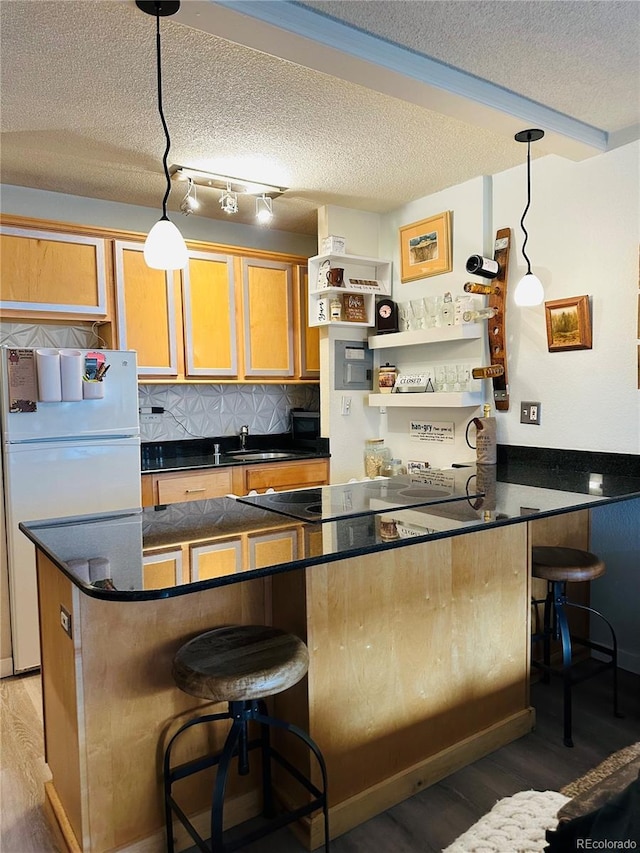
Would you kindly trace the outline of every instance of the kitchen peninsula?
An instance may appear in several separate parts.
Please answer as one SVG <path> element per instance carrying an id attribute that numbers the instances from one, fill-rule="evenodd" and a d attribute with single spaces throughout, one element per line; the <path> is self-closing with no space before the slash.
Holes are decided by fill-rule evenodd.
<path id="1" fill-rule="evenodd" d="M 89 851 L 165 849 L 159 759 L 163 742 L 202 703 L 173 686 L 171 658 L 185 640 L 215 625 L 265 623 L 298 633 L 310 648 L 309 678 L 274 699 L 274 713 L 307 729 L 322 748 L 328 767 L 332 834 L 337 835 L 533 728 L 534 713 L 529 704 L 529 555 L 531 544 L 588 545 L 588 510 L 615 501 L 640 497 L 640 476 L 604 475 L 595 495 L 587 474 L 521 466 L 485 470 L 466 468 L 438 471 L 419 483 L 403 477 L 237 499 L 223 498 L 147 508 L 141 512 L 27 523 L 20 526 L 37 547 L 47 758 L 53 778 L 47 789 L 48 813 L 67 849 Z M 232 791 L 228 816 L 236 823 L 255 813 L 257 805 L 253 786 Z M 206 821 L 207 797 L 202 785 L 191 792 L 193 812 Z M 300 828 L 311 850 L 321 843 L 321 821 Z"/>

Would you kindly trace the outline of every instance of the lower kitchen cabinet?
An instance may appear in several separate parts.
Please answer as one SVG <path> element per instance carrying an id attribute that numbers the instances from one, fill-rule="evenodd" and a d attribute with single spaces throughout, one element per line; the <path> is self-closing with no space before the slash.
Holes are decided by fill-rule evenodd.
<path id="1" fill-rule="evenodd" d="M 327 484 L 329 480 L 329 459 L 318 459 L 310 461 L 302 461 L 280 462 L 263 465 L 243 466 L 243 489 L 241 494 L 246 494 L 253 490 L 262 492 L 270 488 L 281 490 L 310 487 Z"/>
<path id="2" fill-rule="evenodd" d="M 151 506 L 220 497 L 230 494 L 245 495 L 252 490 L 263 492 L 270 488 L 281 490 L 326 485 L 329 481 L 329 459 L 314 459 L 253 465 L 198 469 L 173 473 L 142 474 L 142 506 Z"/>
<path id="3" fill-rule="evenodd" d="M 200 581 L 236 573 L 242 571 L 243 565 L 243 556 L 242 537 L 238 536 L 228 539 L 191 546 L 189 550 L 189 576 L 191 582 Z"/>
<path id="4" fill-rule="evenodd" d="M 183 553 L 181 548 L 176 549 L 150 552 L 143 555 L 142 564 L 144 589 L 161 589 L 180 585 L 183 581 Z"/>
<path id="5" fill-rule="evenodd" d="M 241 475 L 237 466 L 231 466 L 226 468 L 211 468 L 175 473 L 146 474 L 142 476 L 142 500 L 143 506 L 151 506 L 221 497 L 231 493 L 238 493 L 236 486 L 242 484 Z"/>

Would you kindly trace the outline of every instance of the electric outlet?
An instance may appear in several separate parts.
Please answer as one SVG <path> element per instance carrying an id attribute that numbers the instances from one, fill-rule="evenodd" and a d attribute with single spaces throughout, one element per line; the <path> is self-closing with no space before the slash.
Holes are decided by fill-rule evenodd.
<path id="1" fill-rule="evenodd" d="M 72 635 L 72 626 L 71 615 L 61 604 L 60 609 L 60 622 L 61 626 L 65 632 L 70 638 Z"/>
<path id="2" fill-rule="evenodd" d="M 524 424 L 531 424 L 540 425 L 541 421 L 541 402 L 528 402 L 521 402 L 520 407 L 520 422 Z"/>
<path id="3" fill-rule="evenodd" d="M 160 422 L 162 418 L 162 414 L 152 413 L 145 413 L 140 415 L 140 423 Z"/>

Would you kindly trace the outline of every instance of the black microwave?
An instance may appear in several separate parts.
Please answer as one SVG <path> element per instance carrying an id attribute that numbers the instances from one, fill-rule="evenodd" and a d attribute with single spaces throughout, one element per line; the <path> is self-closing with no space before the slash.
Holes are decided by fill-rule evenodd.
<path id="1" fill-rule="evenodd" d="M 320 435 L 320 412 L 298 411 L 291 411 L 291 431 L 293 440 L 308 439 L 317 439 Z"/>

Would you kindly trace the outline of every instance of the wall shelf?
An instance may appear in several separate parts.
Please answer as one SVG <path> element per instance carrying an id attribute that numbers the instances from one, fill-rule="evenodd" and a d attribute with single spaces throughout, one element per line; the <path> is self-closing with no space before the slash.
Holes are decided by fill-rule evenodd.
<path id="1" fill-rule="evenodd" d="M 476 408 L 482 404 L 482 392 L 428 392 L 426 393 L 404 393 L 372 394 L 368 395 L 368 405 L 385 408 L 394 407 L 463 408 Z"/>
<path id="2" fill-rule="evenodd" d="M 342 254 L 325 254 L 308 258 L 308 286 L 309 290 L 308 311 L 308 325 L 312 327 L 325 326 L 370 327 L 375 325 L 375 296 L 390 296 L 391 288 L 391 261 L 362 256 Z M 355 294 L 363 296 L 367 322 L 337 321 L 330 321 L 330 300 L 335 295 L 343 296 L 347 294 Z M 326 271 L 331 268 L 344 268 L 344 287 L 327 287 Z M 349 279 L 368 280 L 377 282 L 377 286 L 361 284 L 350 286 Z"/>
<path id="3" fill-rule="evenodd" d="M 461 341 L 467 339 L 479 339 L 485 334 L 485 323 L 481 322 L 427 329 L 415 330 L 377 335 L 369 335 L 368 340 L 368 346 L 372 349 L 383 349 L 453 341 Z"/>

